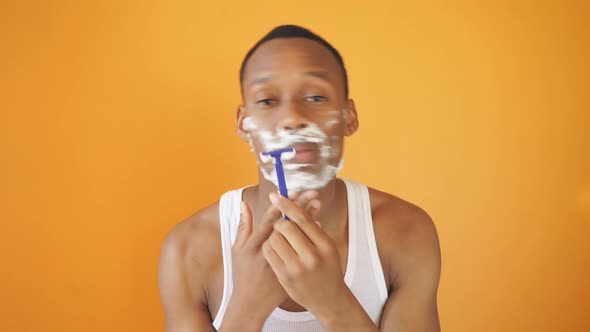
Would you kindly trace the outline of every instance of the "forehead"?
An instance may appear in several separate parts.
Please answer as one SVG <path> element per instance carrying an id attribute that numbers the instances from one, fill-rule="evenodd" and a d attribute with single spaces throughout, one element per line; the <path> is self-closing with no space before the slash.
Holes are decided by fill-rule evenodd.
<path id="1" fill-rule="evenodd" d="M 303 38 L 277 38 L 264 43 L 255 51 L 247 62 L 244 71 L 244 84 L 245 86 L 260 75 L 265 74 L 279 74 L 282 72 L 301 72 L 316 71 L 323 72 L 328 76 L 342 80 L 342 71 L 334 55 L 324 46 L 317 42 Z"/>

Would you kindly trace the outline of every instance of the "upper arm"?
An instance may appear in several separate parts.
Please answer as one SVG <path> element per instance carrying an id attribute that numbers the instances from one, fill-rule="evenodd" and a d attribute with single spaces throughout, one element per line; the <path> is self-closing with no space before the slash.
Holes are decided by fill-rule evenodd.
<path id="1" fill-rule="evenodd" d="M 437 291 L 440 277 L 441 263 L 439 242 L 435 226 L 429 216 L 422 210 L 417 208 L 411 215 L 401 231 L 394 236 L 397 243 L 392 265 L 396 271 L 389 297 L 383 311 L 380 326 L 381 331 L 391 331 L 408 332 L 412 331 L 429 332 L 440 332 L 440 326 L 437 307 Z"/>
<path id="2" fill-rule="evenodd" d="M 165 332 L 188 332 L 215 331 L 211 323 L 211 319 L 205 303 L 205 296 L 204 291 L 201 295 L 201 299 L 196 299 L 192 297 L 187 283 L 185 269 L 186 243 L 183 243 L 182 238 L 173 231 L 164 238 L 161 248 L 160 253 L 158 272 L 158 284 L 162 306 L 164 311 L 165 327 Z M 200 282 L 197 280 L 191 280 L 191 282 Z"/>

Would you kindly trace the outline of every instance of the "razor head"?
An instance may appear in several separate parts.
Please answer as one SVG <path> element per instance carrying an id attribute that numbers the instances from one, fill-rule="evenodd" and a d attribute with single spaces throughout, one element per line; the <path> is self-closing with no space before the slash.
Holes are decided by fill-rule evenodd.
<path id="1" fill-rule="evenodd" d="M 283 160 L 287 160 L 291 159 L 295 156 L 296 152 L 294 148 L 290 147 L 286 148 L 271 151 L 263 152 L 260 153 L 260 158 L 262 162 L 266 163 L 270 161 Z"/>

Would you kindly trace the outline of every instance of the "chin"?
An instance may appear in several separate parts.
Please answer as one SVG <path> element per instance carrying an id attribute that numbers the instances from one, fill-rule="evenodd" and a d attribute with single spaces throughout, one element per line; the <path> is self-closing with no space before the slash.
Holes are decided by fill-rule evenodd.
<path id="1" fill-rule="evenodd" d="M 336 175 L 339 168 L 335 166 L 325 166 L 313 172 L 302 171 L 285 174 L 287 187 L 290 190 L 298 192 L 308 190 L 318 190 L 323 188 L 333 180 L 336 178 Z"/>

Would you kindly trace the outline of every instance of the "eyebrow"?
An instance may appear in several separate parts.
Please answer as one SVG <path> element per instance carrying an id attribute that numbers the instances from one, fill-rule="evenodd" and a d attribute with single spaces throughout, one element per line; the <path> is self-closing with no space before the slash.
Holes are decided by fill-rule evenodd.
<path id="1" fill-rule="evenodd" d="M 261 84 L 266 82 L 272 78 L 272 75 L 268 74 L 257 77 L 248 84 L 248 87 L 251 87 L 255 85 Z"/>
<path id="2" fill-rule="evenodd" d="M 303 76 L 310 77 L 319 78 L 328 81 L 330 81 L 330 77 L 326 72 L 322 71 L 308 71 L 303 74 Z M 248 87 L 253 87 L 251 86 L 262 84 L 270 80 L 273 76 L 272 74 L 264 74 L 252 80 L 248 85 Z"/>
<path id="3" fill-rule="evenodd" d="M 304 73 L 304 76 L 306 76 L 318 78 L 325 80 L 330 80 L 330 77 L 326 72 L 322 71 L 309 71 Z"/>

